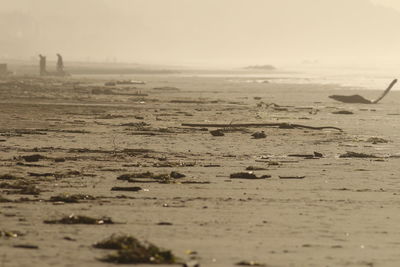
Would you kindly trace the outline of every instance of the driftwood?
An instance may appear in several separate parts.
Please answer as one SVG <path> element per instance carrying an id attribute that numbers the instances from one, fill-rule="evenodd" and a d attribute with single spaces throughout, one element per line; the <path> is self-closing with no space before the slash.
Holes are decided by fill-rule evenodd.
<path id="1" fill-rule="evenodd" d="M 284 123 L 254 123 L 232 124 L 212 124 L 190 123 L 183 123 L 182 126 L 191 127 L 210 127 L 223 128 L 234 127 L 238 128 L 242 127 L 276 127 L 284 129 L 288 129 L 301 128 L 314 130 L 335 129 L 333 130 L 343 131 L 341 128 L 329 126 L 319 127 L 310 126 L 298 124 Z"/>
<path id="2" fill-rule="evenodd" d="M 371 104 L 375 104 L 385 97 L 396 83 L 398 79 L 394 79 L 388 87 L 383 93 L 380 97 L 374 100 L 369 100 L 359 95 L 344 96 L 342 95 L 332 95 L 328 97 L 338 101 L 346 103 L 352 103 Z"/>

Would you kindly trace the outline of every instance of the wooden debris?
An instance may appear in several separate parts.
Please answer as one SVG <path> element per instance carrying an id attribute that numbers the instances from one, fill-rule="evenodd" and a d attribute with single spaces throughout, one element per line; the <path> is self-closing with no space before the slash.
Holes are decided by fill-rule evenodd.
<path id="1" fill-rule="evenodd" d="M 398 79 L 394 79 L 388 87 L 383 93 L 380 97 L 374 100 L 369 100 L 359 95 L 344 96 L 342 95 L 332 95 L 328 97 L 331 98 L 337 101 L 339 101 L 345 103 L 351 103 L 370 104 L 375 104 L 385 97 L 396 83 Z"/>
<path id="2" fill-rule="evenodd" d="M 304 176 L 279 176 L 280 179 L 303 179 L 306 177 Z"/>
<path id="3" fill-rule="evenodd" d="M 231 124 L 213 124 L 193 123 L 183 123 L 180 125 L 187 127 L 206 127 L 227 128 L 239 128 L 264 127 L 277 127 L 283 129 L 288 129 L 301 128 L 315 130 L 319 130 L 330 129 L 334 130 L 343 131 L 343 130 L 337 127 L 329 126 L 317 127 L 304 125 L 300 124 L 282 123 L 253 123 Z"/>

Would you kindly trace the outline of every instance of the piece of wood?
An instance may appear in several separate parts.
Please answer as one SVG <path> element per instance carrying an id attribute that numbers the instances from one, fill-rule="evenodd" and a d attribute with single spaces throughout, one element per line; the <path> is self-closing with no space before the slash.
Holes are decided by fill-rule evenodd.
<path id="1" fill-rule="evenodd" d="M 317 127 L 298 124 L 284 123 L 253 123 L 231 124 L 212 124 L 192 123 L 183 123 L 180 125 L 188 127 L 207 127 L 226 128 L 230 128 L 228 127 L 235 128 L 266 127 L 278 127 L 284 129 L 288 129 L 301 128 L 315 130 L 333 129 L 334 130 L 343 131 L 341 128 L 330 126 Z"/>
<path id="2" fill-rule="evenodd" d="M 359 95 L 344 96 L 342 95 L 332 95 L 328 97 L 331 98 L 337 101 L 345 103 L 351 103 L 370 104 L 375 104 L 377 103 L 385 97 L 397 82 L 397 79 L 394 79 L 380 97 L 374 100 L 369 100 Z"/>

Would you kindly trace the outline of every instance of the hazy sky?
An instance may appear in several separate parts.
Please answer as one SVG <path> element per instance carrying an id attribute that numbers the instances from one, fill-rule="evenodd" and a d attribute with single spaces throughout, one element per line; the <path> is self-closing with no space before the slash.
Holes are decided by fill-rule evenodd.
<path id="1" fill-rule="evenodd" d="M 304 60 L 327 62 L 365 62 L 400 61 L 400 0 L 394 0 L 142 0 L 1 0 L 0 11 L 0 57 L 27 58 L 36 57 L 39 52 L 51 57 L 58 52 L 63 53 L 66 58 L 76 60 L 114 60 L 129 62 L 143 62 L 185 64 L 189 63 L 230 64 L 272 64 L 284 62 L 300 62 Z"/>

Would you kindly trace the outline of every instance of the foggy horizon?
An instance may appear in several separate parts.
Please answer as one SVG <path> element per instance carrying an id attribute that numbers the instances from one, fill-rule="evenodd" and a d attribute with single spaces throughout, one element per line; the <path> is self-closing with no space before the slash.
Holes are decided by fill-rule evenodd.
<path id="1" fill-rule="evenodd" d="M 12 1 L 8 0 L 0 7 L 0 27 L 4 33 L 0 38 L 0 59 L 36 60 L 39 53 L 46 54 L 51 61 L 56 53 L 62 53 L 69 61 L 116 62 L 129 63 L 189 65 L 230 65 L 234 66 L 256 64 L 299 64 L 305 61 L 324 64 L 379 64 L 400 62 L 400 57 L 396 53 L 400 43 L 400 37 L 396 31 L 400 24 L 400 5 L 394 1 L 344 0 L 303 0 L 299 1 L 287 0 L 255 0 L 251 2 L 240 0 L 197 1 L 193 0 L 170 0 L 166 1 L 146 0 L 120 0 L 116 1 L 104 0 L 69 1 L 65 0 L 54 1 L 46 0 L 33 1 L 25 0 Z"/>

